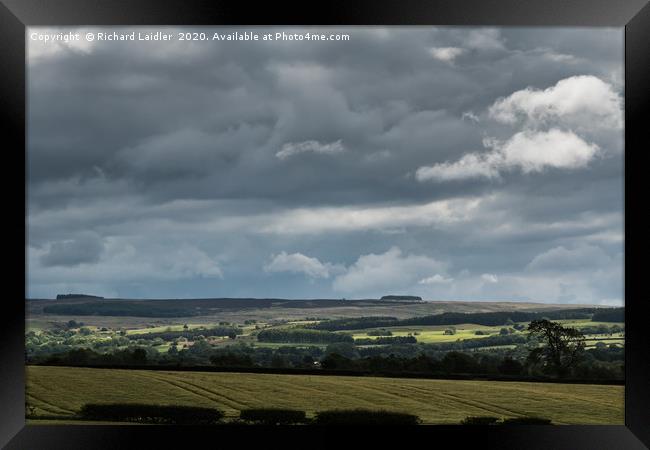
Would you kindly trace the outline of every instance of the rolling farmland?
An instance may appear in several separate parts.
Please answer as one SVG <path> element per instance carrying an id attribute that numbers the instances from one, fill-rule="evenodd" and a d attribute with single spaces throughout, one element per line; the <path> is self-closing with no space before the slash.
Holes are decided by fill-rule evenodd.
<path id="1" fill-rule="evenodd" d="M 467 416 L 495 416 L 502 417 L 543 416 L 558 424 L 624 424 L 624 386 L 514 382 L 407 379 L 368 377 L 290 375 L 156 371 L 30 366 L 27 370 L 27 399 L 36 416 L 47 418 L 43 423 L 55 420 L 70 421 L 84 403 L 111 403 L 115 402 L 190 405 L 220 408 L 231 418 L 237 417 L 240 410 L 259 407 L 278 407 L 305 410 L 310 417 L 317 411 L 336 408 L 354 408 L 383 409 L 417 414 L 427 424 L 456 424 Z"/>

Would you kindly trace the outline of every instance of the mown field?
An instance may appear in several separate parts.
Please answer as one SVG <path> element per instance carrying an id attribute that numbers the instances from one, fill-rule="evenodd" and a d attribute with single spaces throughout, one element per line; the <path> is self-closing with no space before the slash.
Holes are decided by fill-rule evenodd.
<path id="1" fill-rule="evenodd" d="M 427 343 L 453 342 L 462 339 L 477 339 L 486 337 L 490 334 L 498 334 L 502 326 L 496 326 L 492 327 L 473 324 L 461 324 L 450 326 L 438 325 L 428 326 L 424 325 L 416 326 L 388 327 L 383 327 L 380 329 L 390 331 L 395 337 L 412 335 L 416 333 L 415 337 L 418 342 Z M 366 338 L 373 339 L 377 339 L 378 336 L 369 335 L 368 332 L 375 329 L 368 329 L 366 330 L 354 330 L 350 331 L 355 339 Z M 455 334 L 451 335 L 445 334 L 444 331 L 452 327 L 455 328 Z M 476 335 L 475 332 L 479 330 L 485 332 L 485 335 Z"/>
<path id="2" fill-rule="evenodd" d="M 204 406 L 222 409 L 228 417 L 237 417 L 240 410 L 258 407 L 278 407 L 305 410 L 311 417 L 316 411 L 337 408 L 366 408 L 408 412 L 419 415 L 425 424 L 456 424 L 467 416 L 487 415 L 500 417 L 543 416 L 558 424 L 624 424 L 624 386 L 515 382 L 408 379 L 369 377 L 323 376 L 227 373 L 153 371 L 32 366 L 27 366 L 27 400 L 35 416 L 48 417 L 42 423 L 66 423 L 86 403 L 116 403 L 123 402 Z"/>
<path id="3" fill-rule="evenodd" d="M 436 343 L 453 342 L 466 339 L 479 339 L 488 337 L 497 334 L 505 326 L 487 326 L 468 323 L 469 324 L 447 325 L 429 325 L 386 327 L 381 327 L 382 330 L 386 330 L 391 332 L 393 336 L 405 336 L 414 335 L 418 342 L 423 343 Z M 616 333 L 611 336 L 605 335 L 586 335 L 586 344 L 588 348 L 593 347 L 596 342 L 604 342 L 608 344 L 624 344 L 624 333 Z M 579 320 L 557 320 L 556 322 L 561 323 L 565 326 L 574 327 L 580 329 L 587 327 L 594 327 L 600 325 L 610 326 L 614 325 L 623 326 L 623 323 L 598 322 L 593 322 L 588 319 L 581 319 Z M 377 339 L 379 336 L 372 336 L 367 333 L 377 329 L 373 328 L 371 329 L 350 330 L 342 332 L 352 333 L 354 339 Z M 451 335 L 445 334 L 445 330 L 450 328 L 455 328 L 455 333 Z M 477 330 L 486 334 L 480 335 L 476 335 Z M 522 322 L 521 325 L 528 326 L 527 322 Z M 500 346 L 503 347 L 513 347 L 511 346 Z"/>

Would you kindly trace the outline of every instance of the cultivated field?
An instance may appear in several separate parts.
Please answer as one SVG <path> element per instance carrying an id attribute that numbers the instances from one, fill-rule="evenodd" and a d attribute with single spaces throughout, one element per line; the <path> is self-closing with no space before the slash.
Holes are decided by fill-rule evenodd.
<path id="1" fill-rule="evenodd" d="M 54 423 L 53 419 L 69 420 L 85 403 L 117 403 L 122 402 L 189 405 L 215 407 L 223 410 L 228 417 L 237 417 L 239 410 L 257 407 L 279 407 L 306 410 L 309 416 L 320 410 L 339 408 L 361 408 L 394 410 L 416 414 L 427 424 L 458 423 L 467 416 L 496 416 L 501 417 L 540 416 L 548 418 L 558 424 L 611 424 L 622 425 L 624 421 L 624 386 L 541 383 L 410 379 L 363 377 L 153 371 L 29 366 L 27 370 L 27 399 L 29 405 L 35 407 L 34 414 L 49 419 L 41 422 Z M 29 421 L 38 424 L 41 420 Z"/>

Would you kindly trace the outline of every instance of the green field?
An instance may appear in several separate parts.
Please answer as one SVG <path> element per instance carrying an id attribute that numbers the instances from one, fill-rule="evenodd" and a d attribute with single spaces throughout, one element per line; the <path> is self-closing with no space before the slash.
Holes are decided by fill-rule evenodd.
<path id="1" fill-rule="evenodd" d="M 310 416 L 320 410 L 340 408 L 363 408 L 402 411 L 416 414 L 427 424 L 459 423 L 465 416 L 488 415 L 502 417 L 543 416 L 558 424 L 611 424 L 622 425 L 624 421 L 624 386 L 616 386 L 543 383 L 410 379 L 363 377 L 155 371 L 30 366 L 27 370 L 27 398 L 36 416 L 47 417 L 48 422 L 71 419 L 84 403 L 114 403 L 122 402 L 189 405 L 215 407 L 223 410 L 228 417 L 237 417 L 240 409 L 260 407 L 279 407 L 305 410 Z M 38 419 L 29 423 L 40 423 Z"/>
<path id="2" fill-rule="evenodd" d="M 492 327 L 473 324 L 461 324 L 452 326 L 444 325 L 424 326 L 426 325 L 401 327 L 383 327 L 380 329 L 390 331 L 394 337 L 401 336 L 407 336 L 414 333 L 418 333 L 415 337 L 419 343 L 433 343 L 454 342 L 460 339 L 475 339 L 488 337 L 488 334 L 482 335 L 476 335 L 475 331 L 480 330 L 486 333 L 494 334 L 498 334 L 502 326 L 498 326 Z M 377 339 L 377 336 L 367 335 L 368 331 L 377 329 L 367 329 L 365 330 L 355 330 L 351 331 L 355 339 L 366 338 L 373 339 Z M 444 331 L 452 327 L 456 329 L 456 333 L 452 335 L 445 335 Z"/>
<path id="3" fill-rule="evenodd" d="M 382 327 L 379 329 L 391 331 L 393 337 L 402 336 L 406 336 L 418 333 L 415 337 L 419 343 L 439 343 L 454 342 L 459 340 L 487 338 L 491 335 L 498 335 L 502 328 L 510 328 L 506 325 L 494 326 L 487 326 L 474 324 L 447 325 L 429 325 L 386 327 Z M 623 323 L 592 322 L 588 319 L 582 319 L 578 320 L 558 320 L 557 322 L 561 323 L 565 326 L 570 326 L 580 329 L 586 327 L 591 327 L 601 325 L 611 326 L 616 325 L 623 326 Z M 618 339 L 602 339 L 610 336 L 588 335 L 586 341 L 587 347 L 592 347 L 596 342 L 601 341 L 611 344 L 615 343 L 620 344 L 624 344 L 624 333 L 617 333 L 612 336 Z M 376 339 L 379 337 L 366 334 L 372 330 L 378 330 L 376 328 L 356 330 L 341 331 L 347 333 L 351 333 L 355 339 Z M 444 334 L 444 330 L 455 327 L 455 334 Z M 474 334 L 479 330 L 487 334 L 481 335 Z M 521 325 L 528 326 L 528 322 L 522 322 Z M 526 335 L 526 331 L 516 333 Z M 500 346 L 503 347 L 514 347 L 512 346 Z"/>

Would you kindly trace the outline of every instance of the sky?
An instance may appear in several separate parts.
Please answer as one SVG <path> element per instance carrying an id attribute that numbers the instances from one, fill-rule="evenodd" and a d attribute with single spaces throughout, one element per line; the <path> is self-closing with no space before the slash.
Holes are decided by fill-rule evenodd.
<path id="1" fill-rule="evenodd" d="M 623 223 L 623 29 L 589 28 L 361 27 L 324 28 L 28 28 L 27 244 L 27 297 L 48 299 L 67 292 L 126 298 L 255 297 L 306 298 L 375 298 L 391 294 L 418 295 L 428 300 L 515 301 L 623 305 Z M 345 33 L 347 41 L 86 41 L 85 32 L 155 32 L 256 33 Z M 81 41 L 46 41 L 29 38 L 73 31 L 81 33 Z"/>

